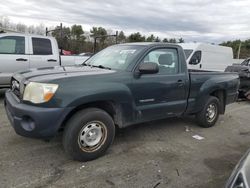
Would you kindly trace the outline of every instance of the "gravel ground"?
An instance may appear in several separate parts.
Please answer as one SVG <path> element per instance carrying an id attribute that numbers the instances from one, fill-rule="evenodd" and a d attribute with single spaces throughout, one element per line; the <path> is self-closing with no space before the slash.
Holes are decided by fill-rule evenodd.
<path id="1" fill-rule="evenodd" d="M 191 187 L 216 188 L 223 187 L 226 181 L 237 162 L 250 146 L 250 127 L 249 120 L 250 104 L 246 102 L 235 103 L 228 106 L 226 114 L 220 117 L 218 123 L 212 128 L 206 129 L 196 126 L 193 118 L 171 119 L 151 122 L 133 126 L 118 131 L 117 135 L 113 144 L 105 156 L 93 161 L 84 163 L 73 161 L 65 156 L 61 143 L 61 134 L 49 142 L 39 140 L 26 138 L 16 135 L 6 117 L 3 105 L 4 91 L 0 91 L 0 187 L 94 187 L 137 187 L 162 188 L 169 187 L 173 188 L 178 187 Z M 194 139 L 192 135 L 198 135 L 205 138 L 202 140 Z"/>

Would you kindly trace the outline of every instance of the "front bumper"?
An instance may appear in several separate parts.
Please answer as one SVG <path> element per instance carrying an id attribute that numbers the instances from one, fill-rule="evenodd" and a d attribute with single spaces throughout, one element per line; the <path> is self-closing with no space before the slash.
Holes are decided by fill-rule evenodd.
<path id="1" fill-rule="evenodd" d="M 21 103 L 15 95 L 8 89 L 5 94 L 5 108 L 8 118 L 16 133 L 23 136 L 27 137 L 40 138 L 45 138 L 52 137 L 56 135 L 65 118 L 73 108 L 48 108 L 38 107 Z"/>

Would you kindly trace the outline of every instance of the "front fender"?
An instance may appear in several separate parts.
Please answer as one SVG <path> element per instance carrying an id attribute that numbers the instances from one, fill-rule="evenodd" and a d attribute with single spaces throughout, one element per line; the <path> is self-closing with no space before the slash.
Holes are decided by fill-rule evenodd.
<path id="1" fill-rule="evenodd" d="M 87 84 L 89 85 L 85 85 L 84 89 L 74 89 L 74 92 L 69 91 L 71 90 L 58 91 L 57 96 L 57 100 L 60 104 L 60 106 L 70 108 L 77 108 L 77 107 L 92 103 L 104 102 L 107 101 L 114 103 L 116 107 L 119 107 L 119 112 L 121 112 L 122 119 L 125 124 L 129 124 L 129 122 L 132 122 L 136 115 L 136 109 L 133 97 L 129 89 L 126 84 L 116 83 L 104 83 L 100 84 L 96 83 L 91 84 L 93 85 Z"/>
<path id="2" fill-rule="evenodd" d="M 104 101 L 108 100 L 109 101 L 113 101 L 119 103 L 128 103 L 132 104 L 133 100 L 130 90 L 124 85 L 116 83 L 104 84 L 97 86 L 96 84 L 94 90 L 93 88 L 80 90 L 72 96 L 71 100 L 67 101 L 68 102 L 65 101 L 64 105 L 72 107 L 73 106 L 77 106 L 80 104 L 82 104 L 97 101 Z"/>

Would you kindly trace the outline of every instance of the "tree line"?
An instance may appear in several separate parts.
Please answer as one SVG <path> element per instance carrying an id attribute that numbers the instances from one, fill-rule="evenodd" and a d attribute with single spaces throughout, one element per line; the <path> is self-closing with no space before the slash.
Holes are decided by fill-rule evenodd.
<path id="1" fill-rule="evenodd" d="M 73 51 L 74 53 L 87 52 L 92 52 L 94 45 L 94 40 L 96 37 L 96 52 L 106 47 L 116 43 L 135 42 L 160 42 L 179 43 L 183 43 L 185 39 L 181 38 L 177 39 L 173 38 L 164 38 L 162 41 L 159 37 L 152 34 L 149 36 L 144 35 L 139 32 L 136 32 L 126 36 L 122 30 L 118 32 L 116 38 L 114 35 L 115 31 L 106 29 L 102 27 L 93 27 L 88 31 L 84 31 L 81 25 L 73 25 L 70 27 L 64 27 L 60 31 L 60 26 L 56 26 L 54 32 L 53 30 L 52 35 L 56 38 L 60 47 L 64 49 Z"/>
<path id="2" fill-rule="evenodd" d="M 238 58 L 238 52 L 240 52 L 239 54 L 239 58 L 241 59 L 245 59 L 250 57 L 250 39 L 248 39 L 244 41 L 239 40 L 227 41 L 220 44 L 221 45 L 225 46 L 232 47 L 234 56 L 234 58 Z"/>
<path id="3" fill-rule="evenodd" d="M 47 29 L 53 31 L 48 33 L 57 39 L 59 47 L 65 50 L 69 50 L 76 54 L 84 52 L 93 52 L 94 44 L 94 38 L 97 37 L 99 38 L 96 40 L 96 52 L 106 47 L 116 43 L 135 42 L 163 42 L 176 43 L 180 43 L 184 42 L 184 38 L 175 39 L 177 38 L 166 38 L 162 39 L 158 36 L 152 34 L 148 36 L 144 35 L 139 32 L 137 32 L 127 35 L 125 35 L 124 31 L 119 31 L 117 37 L 111 36 L 113 37 L 108 37 L 109 35 L 113 35 L 117 32 L 103 27 L 93 27 L 88 31 L 84 30 L 81 25 L 76 25 L 69 26 L 63 26 L 62 29 L 59 25 L 54 27 L 50 27 Z M 46 31 L 45 25 L 41 24 L 37 26 L 28 26 L 24 24 L 20 23 L 17 24 L 12 22 L 6 17 L 0 17 L 0 33 L 2 28 L 2 30 L 13 31 L 32 34 L 45 35 Z"/>
<path id="4" fill-rule="evenodd" d="M 47 29 L 52 30 L 56 30 L 50 33 L 50 35 L 54 36 L 57 40 L 60 48 L 71 51 L 76 54 L 84 52 L 92 52 L 94 45 L 94 38 L 98 36 L 104 36 L 97 39 L 96 51 L 98 51 L 117 42 L 119 43 L 132 42 L 155 42 L 178 43 L 183 43 L 185 39 L 181 38 L 164 38 L 162 39 L 158 36 L 152 34 L 148 36 L 144 35 L 139 32 L 137 32 L 127 35 L 123 31 L 119 31 L 118 34 L 117 39 L 114 37 L 104 37 L 108 35 L 112 35 L 116 32 L 102 27 L 93 27 L 88 31 L 84 30 L 81 25 L 74 25 L 70 26 L 63 26 L 61 34 L 60 26 L 50 27 Z M 36 26 L 28 26 L 24 24 L 20 23 L 17 24 L 12 22 L 6 17 L 0 17 L 0 33 L 2 28 L 7 29 L 7 30 L 40 35 L 45 35 L 45 25 L 41 24 Z M 238 50 L 241 45 L 239 58 L 244 59 L 250 56 L 250 39 L 243 41 L 239 40 L 229 41 L 222 42 L 220 45 L 232 47 L 234 55 L 234 58 L 237 58 Z"/>

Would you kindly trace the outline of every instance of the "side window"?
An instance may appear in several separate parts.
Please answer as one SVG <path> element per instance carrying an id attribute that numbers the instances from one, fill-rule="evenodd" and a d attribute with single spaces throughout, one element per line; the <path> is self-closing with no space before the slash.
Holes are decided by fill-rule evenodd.
<path id="1" fill-rule="evenodd" d="M 33 36 L 32 40 L 33 50 L 33 55 L 52 55 L 52 48 L 51 41 L 49 39 L 39 38 L 34 38 Z"/>
<path id="2" fill-rule="evenodd" d="M 25 37 L 15 36 L 8 36 L 0 38 L 0 54 L 25 54 Z"/>
<path id="3" fill-rule="evenodd" d="M 142 63 L 146 63 L 151 62 L 149 63 L 154 63 L 158 64 L 159 68 L 159 73 L 157 74 L 174 74 L 178 73 L 178 65 L 179 65 L 177 49 L 173 49 L 169 48 L 170 49 L 157 49 L 150 52 L 146 55 Z"/>
<path id="4" fill-rule="evenodd" d="M 196 65 L 200 63 L 201 62 L 202 52 L 200 51 L 196 51 L 193 55 L 189 62 L 189 64 L 194 65 Z"/>

